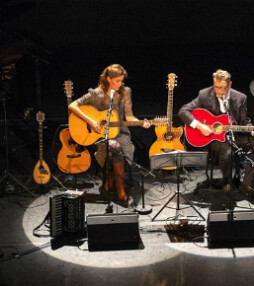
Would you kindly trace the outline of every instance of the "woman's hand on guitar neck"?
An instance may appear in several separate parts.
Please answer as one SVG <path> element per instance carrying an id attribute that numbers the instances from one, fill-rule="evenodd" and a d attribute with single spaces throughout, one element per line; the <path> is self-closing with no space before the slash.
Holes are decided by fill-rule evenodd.
<path id="1" fill-rule="evenodd" d="M 151 126 L 150 122 L 146 119 L 144 119 L 143 127 L 145 128 L 149 128 Z"/>
<path id="2" fill-rule="evenodd" d="M 209 126 L 206 125 L 199 122 L 198 122 L 196 127 L 204 136 L 208 136 L 211 135 L 212 131 L 209 127 Z"/>
<path id="3" fill-rule="evenodd" d="M 148 128 L 152 125 L 150 123 L 146 118 L 145 120 L 144 118 L 142 127 L 147 128 Z M 134 116 L 126 116 L 126 120 L 129 121 L 141 121 L 139 119 Z"/>

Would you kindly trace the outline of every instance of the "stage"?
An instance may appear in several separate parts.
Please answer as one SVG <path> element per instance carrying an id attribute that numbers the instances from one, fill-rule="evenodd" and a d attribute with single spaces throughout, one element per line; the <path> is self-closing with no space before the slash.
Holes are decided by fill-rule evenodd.
<path id="1" fill-rule="evenodd" d="M 33 230 L 42 223 L 49 210 L 49 198 L 56 194 L 60 194 L 65 191 L 55 180 L 42 189 L 30 182 L 28 186 L 33 195 L 18 187 L 11 194 L 2 194 L 0 201 L 1 223 L 0 222 L 1 236 L 0 245 L 4 255 L 0 263 L 1 286 L 30 285 L 168 285 L 222 285 L 239 286 L 252 285 L 254 280 L 253 266 L 254 258 L 254 246 L 229 248 L 227 244 L 222 248 L 208 248 L 207 218 L 209 212 L 222 211 L 226 212 L 229 207 L 229 193 L 221 190 L 204 188 L 203 182 L 207 179 L 203 168 L 190 168 L 185 170 L 181 170 L 180 191 L 204 217 L 205 221 L 200 218 L 195 209 L 181 199 L 180 204 L 180 209 L 176 210 L 177 203 L 175 198 L 165 207 L 157 217 L 153 219 L 155 215 L 177 190 L 177 182 L 175 172 L 162 170 L 155 173 L 156 177 L 148 176 L 144 178 L 145 204 L 152 206 L 152 213 L 145 215 L 138 215 L 139 242 L 135 248 L 126 248 L 115 250 L 101 250 L 89 251 L 87 234 L 83 233 L 70 239 L 64 240 L 54 240 L 49 235 L 49 229 L 46 223 L 36 233 L 39 237 L 33 235 Z M 101 179 L 97 176 L 84 173 L 78 176 L 74 186 L 85 193 L 85 215 L 103 214 L 107 208 L 107 203 L 100 193 Z M 252 199 L 240 194 L 235 187 L 232 194 L 234 211 L 251 212 L 254 206 Z M 135 205 L 141 205 L 141 178 L 139 173 L 134 172 L 132 184 L 126 179 L 126 185 L 128 194 L 133 196 Z M 113 208 L 113 213 L 119 215 L 133 213 L 133 209 L 117 201 L 113 194 L 111 203 Z M 72 183 L 59 173 L 55 175 L 61 183 L 71 189 Z M 221 175 L 217 168 L 214 173 L 215 179 Z M 182 226 L 178 226 L 181 217 Z M 25 182 L 25 177 L 19 180 Z M 114 233 L 111 239 L 114 243 Z"/>

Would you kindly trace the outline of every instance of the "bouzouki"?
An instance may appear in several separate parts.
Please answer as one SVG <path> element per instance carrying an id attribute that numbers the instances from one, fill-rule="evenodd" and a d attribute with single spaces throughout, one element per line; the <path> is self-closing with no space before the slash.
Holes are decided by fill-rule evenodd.
<path id="1" fill-rule="evenodd" d="M 215 116 L 208 111 L 204 109 L 196 109 L 191 113 L 197 120 L 206 125 L 210 127 L 213 132 L 208 136 L 204 136 L 200 131 L 189 126 L 185 125 L 185 133 L 187 141 L 193 146 L 198 147 L 202 147 L 207 145 L 211 142 L 215 140 L 222 142 L 225 142 L 226 138 L 226 134 L 230 128 L 227 115 L 223 115 Z M 246 126 L 232 125 L 232 130 L 235 132 L 250 132 L 254 131 L 254 126 Z M 233 123 L 233 118 L 231 118 Z"/>
<path id="2" fill-rule="evenodd" d="M 33 175 L 34 181 L 39 184 L 45 184 L 49 182 L 51 174 L 50 175 L 50 170 L 46 162 L 44 161 L 43 156 L 43 121 L 45 120 L 45 116 L 43 112 L 39 111 L 38 111 L 36 115 L 36 118 L 38 122 L 39 146 L 39 159 L 34 168 Z"/>
<path id="3" fill-rule="evenodd" d="M 89 117 L 94 120 L 100 123 L 101 129 L 100 133 L 95 132 L 85 121 L 81 119 L 73 113 L 70 114 L 69 119 L 69 127 L 71 136 L 78 144 L 86 146 L 90 145 L 94 143 L 101 138 L 105 138 L 106 127 L 108 110 L 100 111 L 93 107 L 88 105 L 80 106 L 81 111 Z M 152 120 L 127 121 L 119 121 L 118 111 L 112 109 L 109 125 L 109 137 L 110 139 L 114 138 L 118 135 L 120 130 L 120 126 L 143 126 L 144 121 L 148 122 L 152 125 L 158 126 L 159 125 L 165 124 L 165 119 L 159 117 Z"/>
<path id="4" fill-rule="evenodd" d="M 89 151 L 84 147 L 79 145 L 74 141 L 70 135 L 69 128 L 66 128 L 60 131 L 59 137 L 62 144 L 62 147 L 58 154 L 57 161 L 58 166 L 61 171 L 67 174 L 75 174 L 84 172 L 90 167 L 91 163 L 91 157 Z M 72 82 L 69 80 L 64 82 L 64 86 L 65 92 L 67 99 L 67 103 L 68 107 L 72 100 L 72 94 L 73 86 Z"/>
<path id="5" fill-rule="evenodd" d="M 157 139 L 152 145 L 149 150 L 149 157 L 158 154 L 164 154 L 171 151 L 177 151 L 175 150 L 185 151 L 185 147 L 183 145 L 180 141 L 180 138 L 183 132 L 183 128 L 181 127 L 174 128 L 173 125 L 172 114 L 173 116 L 173 90 L 176 84 L 175 82 L 176 76 L 173 72 L 168 75 L 168 94 L 167 113 L 167 117 L 165 120 L 166 124 L 155 127 L 155 131 Z M 177 167 L 174 166 L 170 167 L 166 167 L 162 169 L 174 169 Z"/>

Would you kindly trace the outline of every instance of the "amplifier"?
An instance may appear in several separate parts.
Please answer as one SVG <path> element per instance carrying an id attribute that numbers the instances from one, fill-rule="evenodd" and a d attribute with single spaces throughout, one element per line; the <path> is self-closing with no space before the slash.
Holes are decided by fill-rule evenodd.
<path id="1" fill-rule="evenodd" d="M 215 211 L 208 214 L 208 221 L 207 225 L 208 229 L 208 248 L 224 248 L 241 247 L 245 247 L 254 246 L 254 211 Z"/>
<path id="2" fill-rule="evenodd" d="M 77 233 L 80 231 L 84 230 L 84 213 L 85 209 L 84 204 L 84 191 L 76 191 L 68 190 L 61 194 L 53 195 L 55 196 L 50 197 L 50 233 L 51 237 L 56 237 L 61 236 L 65 234 L 72 233 Z"/>
<path id="3" fill-rule="evenodd" d="M 122 214 L 87 214 L 87 224 L 88 246 L 89 251 L 102 250 L 109 250 L 132 249 L 137 249 L 138 247 L 140 238 L 139 233 L 138 218 L 138 214 L 132 213 L 126 213 Z"/>

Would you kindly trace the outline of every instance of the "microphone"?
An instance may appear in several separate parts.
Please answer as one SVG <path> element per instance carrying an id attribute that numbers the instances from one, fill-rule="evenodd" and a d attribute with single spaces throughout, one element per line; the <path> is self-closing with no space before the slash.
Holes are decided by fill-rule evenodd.
<path id="1" fill-rule="evenodd" d="M 110 94 L 110 102 L 112 105 L 114 96 L 115 90 L 113 89 L 111 89 Z"/>
<path id="2" fill-rule="evenodd" d="M 222 98 L 224 107 L 226 112 L 227 112 L 229 107 L 228 104 L 228 100 L 225 95 L 226 94 L 222 94 Z"/>

